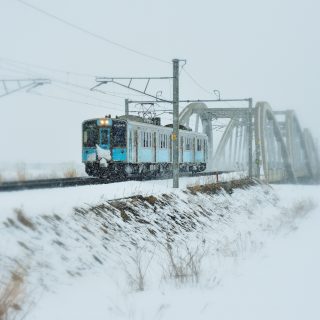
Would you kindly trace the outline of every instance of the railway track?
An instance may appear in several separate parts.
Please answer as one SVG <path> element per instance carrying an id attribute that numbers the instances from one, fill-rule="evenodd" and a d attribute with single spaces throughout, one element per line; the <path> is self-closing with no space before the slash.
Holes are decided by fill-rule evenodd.
<path id="1" fill-rule="evenodd" d="M 95 185 L 110 184 L 110 183 L 137 180 L 135 181 L 148 180 L 160 180 L 169 179 L 173 177 L 166 174 L 166 176 L 152 177 L 132 177 L 124 179 L 119 177 L 115 178 L 99 178 L 83 177 L 67 178 L 45 179 L 34 180 L 20 181 L 16 181 L 4 182 L 0 183 L 0 192 L 18 191 L 27 190 L 37 189 L 54 188 L 59 188 L 81 186 Z M 214 172 L 203 172 L 194 174 L 190 173 L 181 173 L 179 177 L 191 177 L 204 176 L 217 175 L 228 172 L 230 171 L 216 171 Z"/>

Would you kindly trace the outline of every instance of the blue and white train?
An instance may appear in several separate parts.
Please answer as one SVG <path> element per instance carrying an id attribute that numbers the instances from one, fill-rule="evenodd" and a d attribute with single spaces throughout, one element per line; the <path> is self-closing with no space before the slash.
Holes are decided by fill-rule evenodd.
<path id="1" fill-rule="evenodd" d="M 155 118 L 154 121 L 147 121 L 140 117 L 130 115 L 113 118 L 109 117 L 88 120 L 83 122 L 82 127 L 82 161 L 85 165 L 87 175 L 99 177 L 118 175 L 133 176 L 158 175 L 172 171 L 172 126 L 160 126 L 160 118 Z M 186 128 L 180 128 L 179 133 L 179 153 L 180 171 L 200 172 L 205 170 L 208 156 L 208 139 L 206 135 L 201 133 L 195 133 Z"/>

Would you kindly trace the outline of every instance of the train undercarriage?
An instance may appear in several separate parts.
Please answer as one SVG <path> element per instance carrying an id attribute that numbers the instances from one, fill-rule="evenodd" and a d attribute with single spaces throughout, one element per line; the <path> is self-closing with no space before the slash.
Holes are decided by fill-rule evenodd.
<path id="1" fill-rule="evenodd" d="M 172 172 L 172 163 L 128 163 L 110 162 L 101 165 L 99 162 L 87 162 L 85 165 L 85 171 L 89 176 L 105 178 L 106 177 L 116 177 L 114 176 L 123 177 L 149 177 L 160 176 L 168 174 Z M 206 168 L 206 163 L 180 163 L 179 170 L 181 172 L 188 172 L 195 173 L 204 171 Z"/>

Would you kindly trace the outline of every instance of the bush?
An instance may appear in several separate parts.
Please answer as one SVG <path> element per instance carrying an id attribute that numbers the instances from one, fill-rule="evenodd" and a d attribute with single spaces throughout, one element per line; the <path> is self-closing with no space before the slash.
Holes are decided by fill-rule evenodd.
<path id="1" fill-rule="evenodd" d="M 7 283 L 0 283 L 1 286 L 0 291 L 0 320 L 4 320 L 17 319 L 18 314 L 21 309 L 21 303 L 24 297 L 24 277 L 23 273 L 19 272 L 13 272 L 10 279 Z"/>
<path id="2" fill-rule="evenodd" d="M 70 168 L 64 171 L 64 177 L 67 178 L 72 178 L 77 177 L 78 173 L 77 175 L 77 172 L 75 168 Z"/>

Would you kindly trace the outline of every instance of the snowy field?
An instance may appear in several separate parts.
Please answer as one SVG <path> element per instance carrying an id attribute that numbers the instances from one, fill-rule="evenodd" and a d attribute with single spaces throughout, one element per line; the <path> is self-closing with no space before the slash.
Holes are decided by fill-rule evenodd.
<path id="1" fill-rule="evenodd" d="M 5 284 L 10 278 L 10 272 L 18 272 L 23 279 L 20 286 L 19 304 L 23 310 L 12 310 L 11 314 L 28 320 L 101 319 L 291 319 L 320 319 L 319 295 L 320 287 L 320 233 L 319 186 L 276 185 L 271 187 L 259 185 L 243 189 L 234 189 L 231 195 L 225 192 L 214 194 L 187 190 L 188 186 L 212 182 L 209 178 L 182 178 L 180 190 L 171 190 L 171 180 L 117 183 L 112 185 L 6 193 L 0 193 L 1 240 L 0 251 L 1 284 Z"/>

